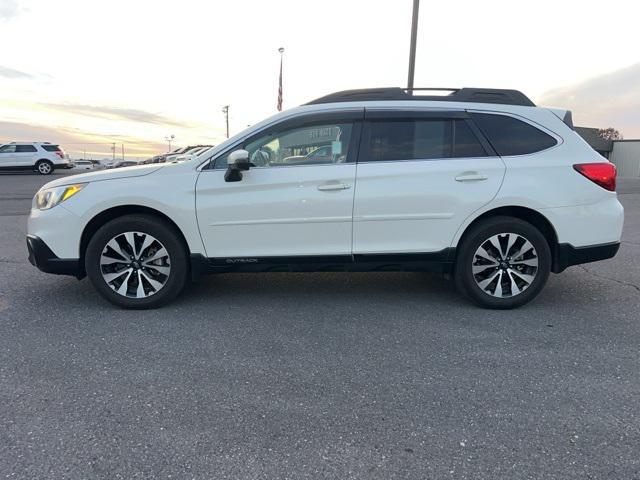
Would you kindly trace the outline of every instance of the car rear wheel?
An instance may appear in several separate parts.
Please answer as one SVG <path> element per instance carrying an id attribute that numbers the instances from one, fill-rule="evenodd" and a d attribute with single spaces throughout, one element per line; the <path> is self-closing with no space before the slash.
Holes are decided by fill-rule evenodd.
<path id="1" fill-rule="evenodd" d="M 507 309 L 518 307 L 532 300 L 543 288 L 548 278 L 551 265 L 551 254 L 547 240 L 536 227 L 518 218 L 506 217 L 494 217 L 483 221 L 473 227 L 464 237 L 460 245 L 455 268 L 455 279 L 457 288 L 476 303 L 486 308 Z"/>
<path id="2" fill-rule="evenodd" d="M 139 309 L 158 307 L 174 299 L 183 289 L 188 277 L 188 259 L 186 249 L 174 227 L 158 218 L 145 215 L 128 215 L 116 219 L 104 225 L 92 237 L 86 250 L 85 263 L 87 274 L 94 286 L 107 300 L 121 307 Z"/>
<path id="3" fill-rule="evenodd" d="M 35 167 L 37 172 L 42 175 L 48 175 L 52 173 L 54 169 L 54 167 L 53 163 L 48 160 L 40 160 L 36 163 Z"/>

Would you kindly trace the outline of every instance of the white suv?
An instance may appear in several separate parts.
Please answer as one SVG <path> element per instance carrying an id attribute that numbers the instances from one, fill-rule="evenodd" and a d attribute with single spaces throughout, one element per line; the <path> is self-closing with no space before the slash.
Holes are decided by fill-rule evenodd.
<path id="1" fill-rule="evenodd" d="M 189 278 L 219 272 L 324 271 L 434 271 L 453 276 L 459 289 L 480 306 L 511 309 L 529 301 L 541 291 L 550 272 L 559 273 L 569 266 L 614 257 L 619 247 L 624 213 L 615 191 L 616 168 L 587 145 L 572 129 L 570 111 L 537 107 L 518 90 L 459 89 L 446 96 L 416 96 L 398 88 L 338 92 L 271 117 L 190 160 L 84 174 L 49 182 L 35 196 L 29 220 L 27 241 L 31 263 L 46 272 L 87 277 L 107 300 L 127 308 L 157 307 L 176 297 Z"/>
<path id="2" fill-rule="evenodd" d="M 0 146 L 0 169 L 9 170 L 33 170 L 43 175 L 51 174 L 55 168 L 71 168 L 72 166 L 67 156 L 61 148 L 57 145 L 46 142 L 13 142 Z"/>

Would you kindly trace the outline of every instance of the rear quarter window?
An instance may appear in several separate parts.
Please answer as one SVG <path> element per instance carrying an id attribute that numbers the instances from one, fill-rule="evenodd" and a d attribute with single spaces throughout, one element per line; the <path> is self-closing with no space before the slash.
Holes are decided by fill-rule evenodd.
<path id="1" fill-rule="evenodd" d="M 547 149 L 556 145 L 558 141 L 548 134 L 530 124 L 509 116 L 497 114 L 471 113 L 473 120 L 484 134 L 499 156 L 507 156 L 522 155 L 534 153 Z"/>
<path id="2" fill-rule="evenodd" d="M 42 145 L 42 147 L 45 151 L 52 152 L 60 151 L 60 147 L 57 145 Z"/>

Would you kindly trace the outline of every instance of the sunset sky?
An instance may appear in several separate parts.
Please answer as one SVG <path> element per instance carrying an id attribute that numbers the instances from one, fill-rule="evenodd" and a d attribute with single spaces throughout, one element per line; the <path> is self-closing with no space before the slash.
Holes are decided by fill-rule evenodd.
<path id="1" fill-rule="evenodd" d="M 231 134 L 275 112 L 279 61 L 278 47 L 284 46 L 284 108 L 294 106 L 333 91 L 351 88 L 405 85 L 412 0 L 233 1 L 59 0 L 0 0 L 0 141 L 48 141 L 62 144 L 76 159 L 85 151 L 94 158 L 108 157 L 110 143 L 124 144 L 127 156 L 147 157 L 167 150 L 165 136 L 174 134 L 177 146 L 198 143 L 216 144 L 224 138 L 223 105 L 230 104 Z M 640 54 L 637 25 L 640 8 L 635 1 L 479 1 L 437 2 L 421 0 L 415 86 L 517 88 L 542 105 L 572 108 L 576 125 L 618 128 L 626 138 L 640 138 Z"/>

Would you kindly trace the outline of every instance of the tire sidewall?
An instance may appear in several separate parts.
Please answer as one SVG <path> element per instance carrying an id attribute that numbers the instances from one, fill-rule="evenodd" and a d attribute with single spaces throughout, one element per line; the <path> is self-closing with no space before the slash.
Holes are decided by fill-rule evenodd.
<path id="1" fill-rule="evenodd" d="M 135 309 L 142 309 L 155 308 L 165 304 L 172 300 L 182 291 L 188 276 L 188 259 L 186 248 L 174 228 L 160 219 L 151 216 L 135 215 L 128 215 L 111 221 L 100 228 L 90 240 L 85 253 L 85 267 L 88 277 L 98 292 L 112 303 L 121 307 Z M 140 299 L 125 297 L 114 291 L 103 279 L 100 266 L 100 258 L 106 243 L 119 234 L 132 231 L 150 234 L 160 241 L 166 249 L 171 260 L 171 270 L 166 284 L 156 293 L 148 297 Z"/>
<path id="2" fill-rule="evenodd" d="M 494 217 L 479 224 L 466 234 L 460 244 L 459 253 L 456 260 L 455 275 L 456 285 L 460 291 L 476 303 L 486 308 L 501 309 L 510 309 L 526 304 L 538 295 L 546 283 L 551 269 L 551 253 L 548 242 L 542 233 L 534 226 L 520 219 L 508 217 Z M 520 235 L 533 244 L 538 256 L 538 268 L 535 279 L 530 286 L 520 294 L 513 297 L 497 298 L 485 293 L 477 284 L 473 276 L 472 267 L 473 257 L 478 247 L 494 234 L 513 233 Z"/>

